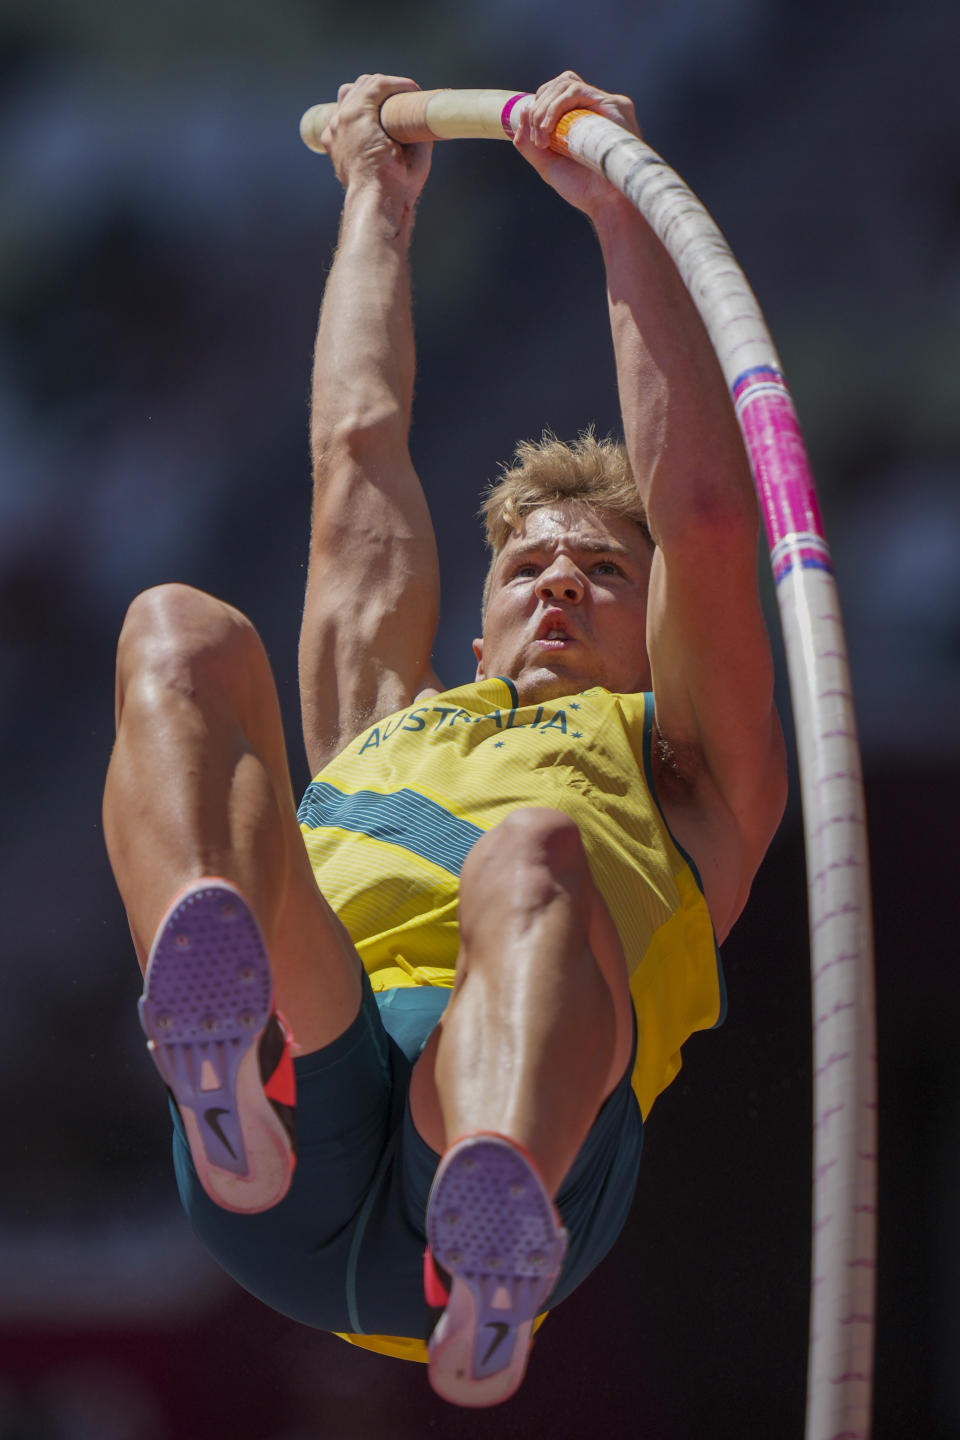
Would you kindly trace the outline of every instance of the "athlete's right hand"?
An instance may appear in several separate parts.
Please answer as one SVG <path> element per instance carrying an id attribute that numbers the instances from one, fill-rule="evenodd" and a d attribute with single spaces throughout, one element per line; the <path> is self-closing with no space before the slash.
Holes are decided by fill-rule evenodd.
<path id="1" fill-rule="evenodd" d="M 566 200 L 596 221 L 599 212 L 610 205 L 622 209 L 632 209 L 609 180 L 568 157 L 553 153 L 549 148 L 551 135 L 565 113 L 578 108 L 589 108 L 614 121 L 636 136 L 640 135 L 633 103 L 627 96 L 604 91 L 591 85 L 570 69 L 539 87 L 535 93 L 533 106 L 520 116 L 513 144 L 543 178 Z"/>
<path id="2" fill-rule="evenodd" d="M 364 74 L 354 82 L 341 85 L 338 91 L 337 106 L 321 136 L 321 142 L 330 156 L 337 175 L 345 189 L 372 182 L 402 193 L 406 202 L 412 205 L 418 197 L 429 172 L 432 149 L 431 143 L 401 145 L 389 138 L 379 123 L 380 106 L 389 95 L 403 91 L 414 91 L 421 88 L 410 78 Z"/>

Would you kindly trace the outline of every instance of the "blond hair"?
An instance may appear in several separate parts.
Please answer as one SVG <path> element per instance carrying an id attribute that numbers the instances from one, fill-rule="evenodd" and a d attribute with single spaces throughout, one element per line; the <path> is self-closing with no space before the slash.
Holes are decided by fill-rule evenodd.
<path id="1" fill-rule="evenodd" d="M 523 440 L 517 443 L 512 464 L 502 466 L 500 478 L 490 483 L 480 512 L 485 522 L 487 544 L 492 554 L 483 590 L 482 613 L 485 617 L 496 561 L 505 544 L 533 510 L 565 502 L 577 502 L 598 510 L 605 510 L 633 521 L 653 546 L 645 509 L 634 479 L 625 446 L 608 436 L 598 440 L 591 425 L 570 444 L 558 440 L 550 429 L 544 429 L 540 441 Z"/>

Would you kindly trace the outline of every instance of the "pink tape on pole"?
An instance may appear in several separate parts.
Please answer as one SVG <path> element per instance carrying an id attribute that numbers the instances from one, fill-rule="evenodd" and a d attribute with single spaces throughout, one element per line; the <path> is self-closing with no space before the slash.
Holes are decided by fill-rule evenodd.
<path id="1" fill-rule="evenodd" d="M 507 136 L 512 138 L 514 134 L 513 128 L 510 122 L 510 116 L 517 102 L 527 97 L 530 92 L 520 92 L 510 97 L 504 106 L 501 113 L 501 123 L 504 131 Z"/>
<path id="2" fill-rule="evenodd" d="M 833 570 L 803 438 L 790 393 L 779 370 L 763 365 L 744 373 L 734 382 L 732 393 L 751 459 L 763 510 L 775 580 L 779 582 L 798 563 L 804 568 Z"/>

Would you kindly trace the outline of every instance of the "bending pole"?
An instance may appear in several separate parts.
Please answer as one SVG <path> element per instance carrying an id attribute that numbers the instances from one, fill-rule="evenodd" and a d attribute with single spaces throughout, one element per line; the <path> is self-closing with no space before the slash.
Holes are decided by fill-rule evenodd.
<path id="1" fill-rule="evenodd" d="M 876 1247 L 876 1059 L 872 933 L 864 797 L 846 648 L 831 560 L 796 412 L 760 309 L 717 226 L 683 182 L 648 145 L 612 121 L 587 109 L 565 114 L 553 133 L 552 148 L 605 175 L 646 219 L 667 249 L 701 314 L 731 392 L 763 512 L 784 637 L 796 731 L 806 846 L 811 960 L 813 1051 L 813 1244 L 806 1440 L 867 1440 L 870 1434 Z M 398 142 L 455 138 L 512 138 L 512 122 L 533 96 L 493 90 L 436 90 L 391 95 L 381 107 L 381 123 Z M 333 105 L 312 107 L 301 120 L 301 137 L 316 151 Z"/>

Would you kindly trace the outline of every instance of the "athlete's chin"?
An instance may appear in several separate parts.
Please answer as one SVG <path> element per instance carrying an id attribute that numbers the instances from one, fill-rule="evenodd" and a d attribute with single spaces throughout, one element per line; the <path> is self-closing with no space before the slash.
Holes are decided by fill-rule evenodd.
<path id="1" fill-rule="evenodd" d="M 554 667 L 539 666 L 522 669 L 512 677 L 521 704 L 535 704 L 579 693 L 595 687 L 601 687 L 616 693 L 636 693 L 650 688 L 649 675 L 615 674 L 602 666 L 591 669 L 571 665 L 567 667 Z"/>
<path id="2" fill-rule="evenodd" d="M 557 699 L 567 695 L 576 694 L 591 687 L 605 684 L 604 680 L 593 673 L 585 674 L 573 669 L 564 671 L 538 667 L 532 670 L 525 670 L 513 678 L 521 704 L 532 704 Z"/>

